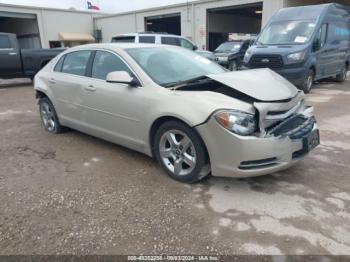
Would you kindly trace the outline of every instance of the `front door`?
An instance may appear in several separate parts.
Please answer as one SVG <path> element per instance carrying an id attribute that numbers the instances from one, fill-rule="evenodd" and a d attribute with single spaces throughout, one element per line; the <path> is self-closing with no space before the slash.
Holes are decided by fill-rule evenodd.
<path id="1" fill-rule="evenodd" d="M 314 50 L 316 59 L 316 77 L 317 79 L 327 77 L 331 75 L 335 61 L 334 57 L 335 53 L 327 41 L 328 35 L 328 24 L 324 23 L 321 27 L 318 32 L 314 46 Z"/>
<path id="2" fill-rule="evenodd" d="M 97 51 L 91 69 L 91 78 L 87 81 L 83 96 L 87 119 L 88 124 L 94 134 L 122 145 L 137 149 L 141 149 L 145 146 L 142 138 L 144 135 L 144 131 L 142 127 L 142 122 L 145 110 L 144 97 L 144 87 L 131 87 L 125 84 L 113 83 L 106 82 L 106 77 L 108 73 L 116 71 L 125 71 L 132 75 L 133 73 L 123 60 L 115 54 L 107 51 Z"/>

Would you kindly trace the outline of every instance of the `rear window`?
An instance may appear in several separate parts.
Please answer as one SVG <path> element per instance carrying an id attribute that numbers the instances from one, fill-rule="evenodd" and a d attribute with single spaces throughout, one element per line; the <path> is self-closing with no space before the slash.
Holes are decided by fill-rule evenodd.
<path id="1" fill-rule="evenodd" d="M 9 37 L 4 35 L 2 37 L 0 34 L 0 49 L 4 49 L 11 48 L 10 41 L 9 42 Z"/>
<path id="2" fill-rule="evenodd" d="M 180 38 L 170 37 L 162 37 L 161 39 L 161 43 L 163 44 L 170 45 L 181 46 Z"/>
<path id="3" fill-rule="evenodd" d="M 117 36 L 119 37 L 114 37 L 112 38 L 112 42 L 117 43 L 131 43 L 135 42 L 135 36 Z"/>
<path id="4" fill-rule="evenodd" d="M 71 74 L 75 75 L 84 76 L 86 71 L 88 61 L 90 57 L 91 51 L 78 51 L 66 54 L 63 64 L 62 68 L 62 72 Z"/>
<path id="5" fill-rule="evenodd" d="M 62 70 L 63 60 L 64 62 L 65 56 L 62 56 L 55 66 L 54 69 L 55 72 L 61 72 Z"/>
<path id="6" fill-rule="evenodd" d="M 139 43 L 153 43 L 151 44 L 155 43 L 155 36 L 139 36 Z"/>

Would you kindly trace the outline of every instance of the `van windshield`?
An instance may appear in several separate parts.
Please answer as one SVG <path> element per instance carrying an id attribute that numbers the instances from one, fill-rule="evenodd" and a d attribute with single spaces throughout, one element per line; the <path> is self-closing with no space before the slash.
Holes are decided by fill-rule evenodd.
<path id="1" fill-rule="evenodd" d="M 309 41 L 315 29 L 316 25 L 314 21 L 307 20 L 309 21 L 281 21 L 270 24 L 262 33 L 259 38 L 257 42 L 258 45 L 288 45 L 303 44 Z"/>

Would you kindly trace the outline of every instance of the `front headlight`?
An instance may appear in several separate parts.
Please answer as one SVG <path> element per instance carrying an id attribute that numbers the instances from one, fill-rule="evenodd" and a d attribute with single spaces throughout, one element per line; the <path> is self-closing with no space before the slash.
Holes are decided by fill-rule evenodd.
<path id="1" fill-rule="evenodd" d="M 226 111 L 220 111 L 214 115 L 215 118 L 218 123 L 222 126 L 230 131 L 242 136 L 247 136 L 253 134 L 256 130 L 257 126 L 256 121 L 254 115 L 239 111 L 228 111 L 224 110 Z"/>
<path id="2" fill-rule="evenodd" d="M 252 52 L 248 50 L 245 54 L 244 59 L 244 63 L 248 63 L 251 57 L 252 53 Z"/>
<path id="3" fill-rule="evenodd" d="M 295 63 L 303 61 L 305 57 L 305 52 L 303 51 L 304 52 L 299 52 L 291 54 L 287 56 L 287 61 L 290 63 Z"/>

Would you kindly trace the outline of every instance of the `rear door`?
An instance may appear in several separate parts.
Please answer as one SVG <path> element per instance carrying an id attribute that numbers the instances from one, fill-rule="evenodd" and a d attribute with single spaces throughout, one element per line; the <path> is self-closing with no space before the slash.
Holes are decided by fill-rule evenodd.
<path id="1" fill-rule="evenodd" d="M 55 98 L 55 107 L 58 112 L 59 117 L 64 119 L 64 121 L 69 122 L 72 127 L 80 128 L 86 125 L 86 117 L 83 105 L 83 98 L 82 96 L 84 91 L 87 86 L 88 77 L 86 77 L 87 71 L 87 67 L 92 51 L 86 50 L 81 51 L 77 51 L 66 54 L 60 59 L 54 68 L 52 75 L 48 81 Z"/>
<path id="2" fill-rule="evenodd" d="M 85 84 L 88 88 L 84 90 L 84 94 L 82 98 L 84 101 L 84 107 L 86 111 L 87 121 L 92 134 L 96 135 L 120 144 L 137 149 L 143 148 L 144 144 L 142 140 L 143 133 L 142 122 L 145 110 L 144 95 L 144 87 L 131 87 L 125 84 L 113 83 L 106 82 L 106 77 L 108 73 L 116 71 L 125 71 L 134 77 L 135 75 L 122 58 L 114 53 L 107 51 L 96 51 L 90 73 L 91 77 Z"/>
<path id="3" fill-rule="evenodd" d="M 0 34 L 0 77 L 14 77 L 22 75 L 22 68 L 21 57 L 19 49 L 17 45 L 17 43 L 13 43 L 14 40 L 11 40 L 9 36 Z"/>

